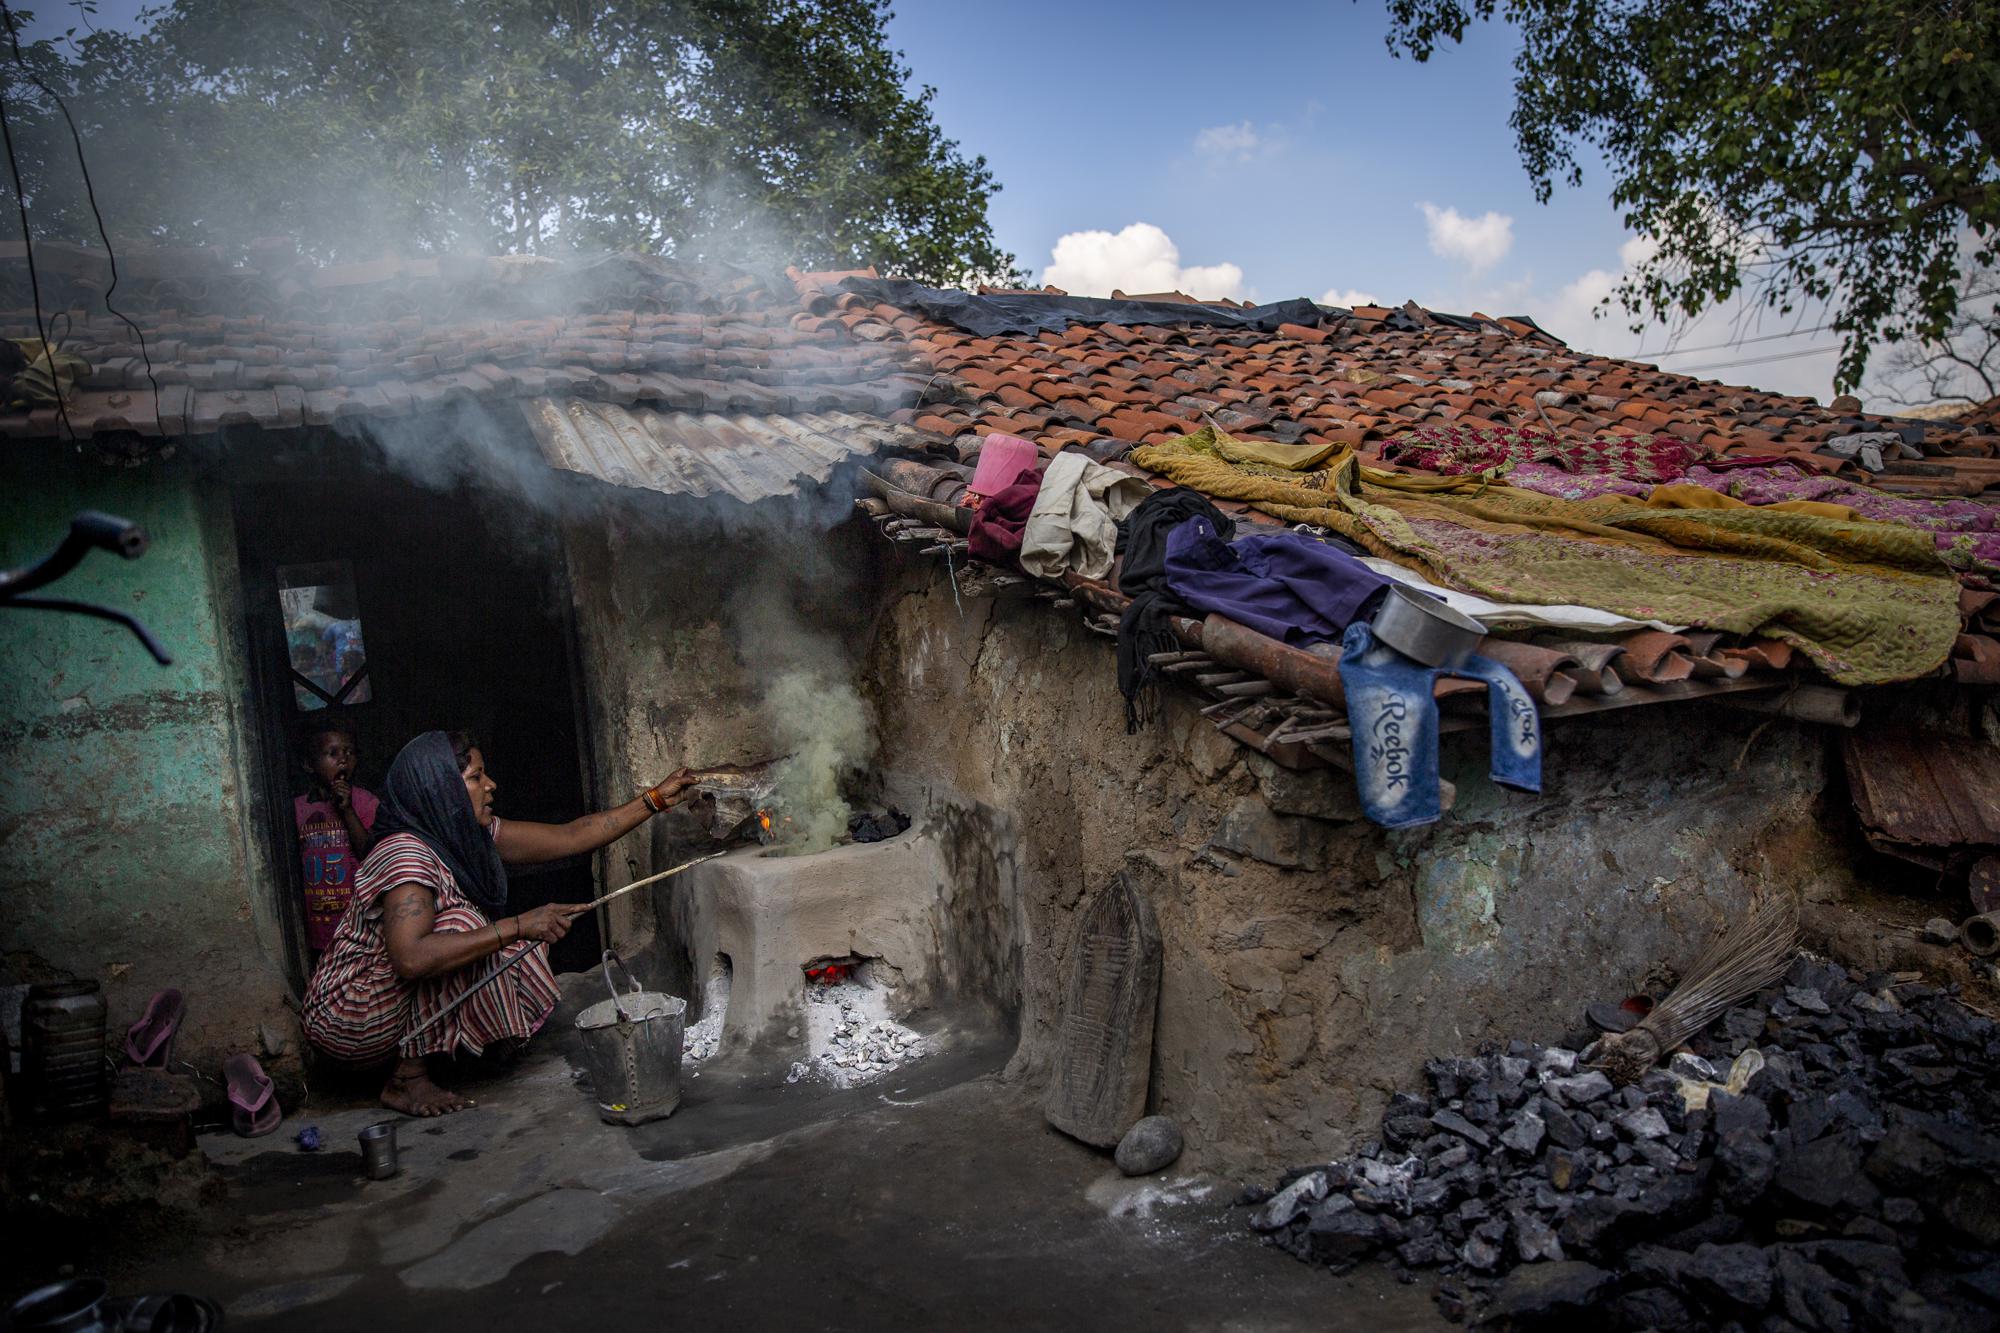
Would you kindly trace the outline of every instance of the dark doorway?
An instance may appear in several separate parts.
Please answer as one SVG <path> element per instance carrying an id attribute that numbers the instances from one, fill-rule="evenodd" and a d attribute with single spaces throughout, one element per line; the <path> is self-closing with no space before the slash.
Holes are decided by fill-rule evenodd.
<path id="1" fill-rule="evenodd" d="M 550 519 L 520 499 L 472 487 L 435 490 L 403 478 L 365 439 L 303 433 L 237 470 L 233 497 L 255 708 L 260 724 L 270 828 L 297 981 L 306 971 L 302 869 L 291 798 L 305 789 L 297 747 L 306 728 L 333 715 L 351 725 L 360 748 L 357 783 L 376 792 L 391 759 L 408 738 L 431 728 L 470 730 L 499 786 L 500 816 L 563 823 L 590 808 L 573 667 L 574 637 L 558 536 Z M 594 896 L 589 857 L 509 870 L 509 911 Z M 586 916 L 553 951 L 557 971 L 587 969 L 602 949 L 596 920 Z M 304 662 L 296 616 L 301 608 L 340 622 L 339 644 L 312 663 Z"/>

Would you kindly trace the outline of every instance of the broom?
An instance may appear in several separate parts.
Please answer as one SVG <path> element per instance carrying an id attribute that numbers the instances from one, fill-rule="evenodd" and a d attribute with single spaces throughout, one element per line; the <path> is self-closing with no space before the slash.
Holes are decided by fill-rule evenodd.
<path id="1" fill-rule="evenodd" d="M 1663 1058 L 1737 1002 L 1779 980 L 1785 974 L 1797 944 L 1797 906 L 1789 895 L 1775 893 L 1758 897 L 1744 921 L 1723 928 L 1674 989 L 1637 1025 L 1625 1033 L 1608 1035 L 1599 1042 L 1593 1063 L 1619 1087 L 1636 1083 Z"/>

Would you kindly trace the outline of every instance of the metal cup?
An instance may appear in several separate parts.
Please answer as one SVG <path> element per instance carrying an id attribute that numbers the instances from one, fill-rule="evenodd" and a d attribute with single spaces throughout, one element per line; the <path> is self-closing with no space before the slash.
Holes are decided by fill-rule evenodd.
<path id="1" fill-rule="evenodd" d="M 359 1132 L 359 1140 L 368 1177 L 377 1180 L 387 1179 L 396 1175 L 399 1169 L 395 1136 L 396 1122 L 392 1120 L 375 1123 Z"/>

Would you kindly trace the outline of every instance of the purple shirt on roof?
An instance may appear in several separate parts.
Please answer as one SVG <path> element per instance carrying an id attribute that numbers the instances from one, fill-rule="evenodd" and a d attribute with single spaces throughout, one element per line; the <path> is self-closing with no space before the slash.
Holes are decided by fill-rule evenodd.
<path id="1" fill-rule="evenodd" d="M 1168 536 L 1165 562 L 1167 582 L 1174 595 L 1191 607 L 1222 616 L 1294 647 L 1338 640 L 1349 623 L 1370 617 L 1389 581 L 1340 548 L 1291 531 L 1253 532 L 1227 544 L 1219 539 L 1208 519 L 1196 517 L 1175 528 Z"/>

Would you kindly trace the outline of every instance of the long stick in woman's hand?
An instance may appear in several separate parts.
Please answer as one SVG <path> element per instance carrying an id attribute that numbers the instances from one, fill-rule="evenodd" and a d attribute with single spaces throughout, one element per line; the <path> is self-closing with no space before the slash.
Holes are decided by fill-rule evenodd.
<path id="1" fill-rule="evenodd" d="M 675 875 L 703 862 L 725 854 L 726 849 L 698 857 L 664 871 L 613 890 L 584 905 L 588 909 L 593 909 L 624 894 Z"/>
<path id="2" fill-rule="evenodd" d="M 545 942 L 537 941 L 527 949 L 523 949 L 466 990 L 411 1032 L 403 1041 L 412 1040 L 443 1019 L 540 947 Z M 581 906 L 586 910 L 594 908 L 620 895 L 673 876 L 703 862 L 726 853 L 719 851 L 696 858 L 649 877 L 624 886 Z"/>

